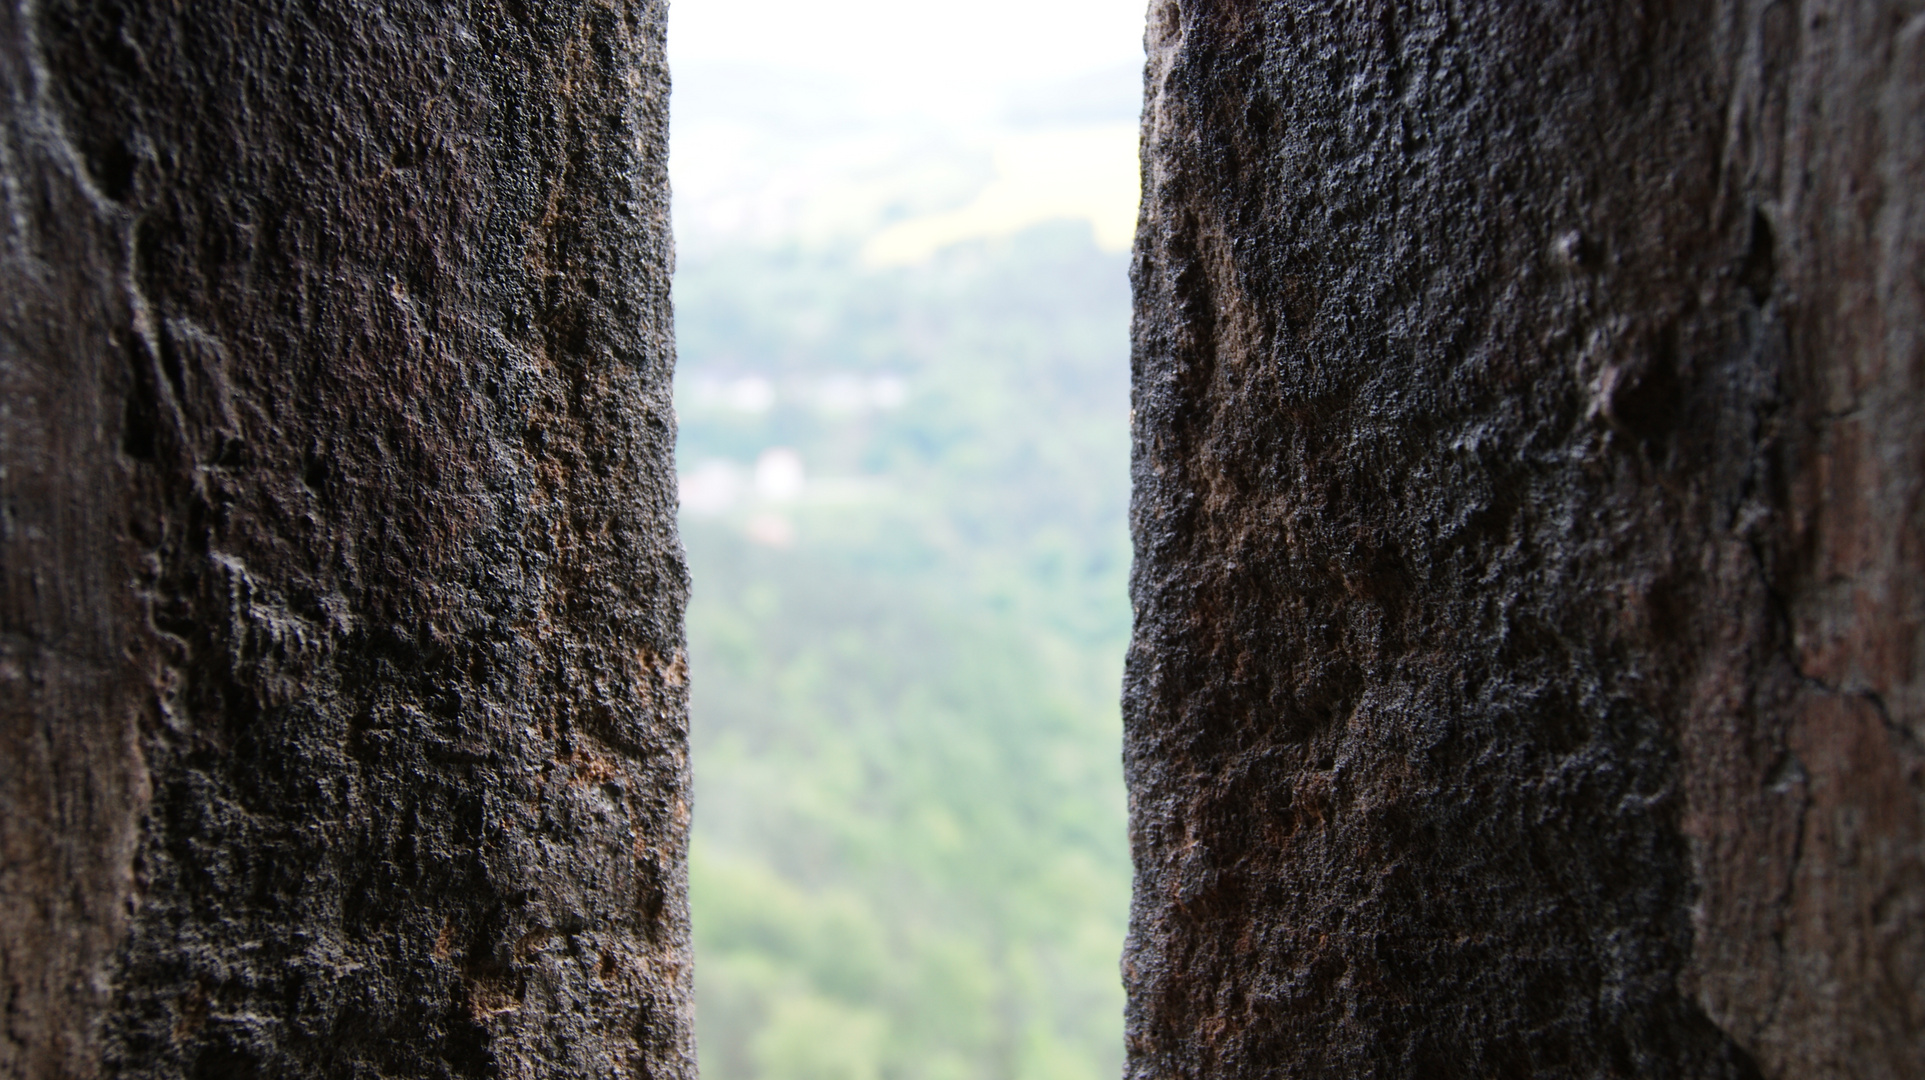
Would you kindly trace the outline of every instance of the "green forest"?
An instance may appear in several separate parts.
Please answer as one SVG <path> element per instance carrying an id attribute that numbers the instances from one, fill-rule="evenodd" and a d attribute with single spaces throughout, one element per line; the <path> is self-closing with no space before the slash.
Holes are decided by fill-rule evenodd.
<path id="1" fill-rule="evenodd" d="M 867 267 L 853 248 L 737 246 L 684 255 L 676 276 L 682 526 L 694 584 L 689 617 L 696 803 L 690 868 L 701 1067 L 708 1080 L 1107 1080 L 1120 1070 L 1122 996 L 1116 967 L 1127 914 L 1129 877 L 1117 694 L 1127 632 L 1127 258 L 1098 250 L 1086 225 L 1063 223 L 954 247 L 915 267 Z"/>

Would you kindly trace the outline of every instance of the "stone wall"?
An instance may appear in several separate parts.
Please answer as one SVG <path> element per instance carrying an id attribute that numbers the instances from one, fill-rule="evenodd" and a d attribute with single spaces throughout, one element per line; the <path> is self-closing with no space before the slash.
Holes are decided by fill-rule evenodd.
<path id="1" fill-rule="evenodd" d="M 1343 2 L 1156 0 L 1150 16 L 1134 364 L 1136 631 L 1126 678 L 1126 752 L 1138 884 L 1126 953 L 1131 1077 L 1925 1076 L 1925 305 L 1925 8 L 1900 2 Z"/>
<path id="2" fill-rule="evenodd" d="M 662 1 L 43 0 L 0 7 L 0 869 L 0 1077 L 693 1076 L 683 854 L 688 812 L 682 607 L 687 585 L 675 529 Z"/>

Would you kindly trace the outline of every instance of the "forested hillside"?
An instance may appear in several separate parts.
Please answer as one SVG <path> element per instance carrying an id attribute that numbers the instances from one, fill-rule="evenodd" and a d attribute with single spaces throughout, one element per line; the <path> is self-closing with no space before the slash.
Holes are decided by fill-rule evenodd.
<path id="1" fill-rule="evenodd" d="M 1121 996 L 1116 968 L 1129 888 L 1116 695 L 1126 633 L 1127 291 L 1125 257 L 1096 249 L 1085 224 L 1063 223 L 952 247 L 915 267 L 868 266 L 852 246 L 741 246 L 684 253 L 677 279 L 683 528 L 695 584 L 690 619 L 696 807 L 692 876 L 702 1068 L 709 1080 L 1111 1077 L 1121 1064 Z"/>

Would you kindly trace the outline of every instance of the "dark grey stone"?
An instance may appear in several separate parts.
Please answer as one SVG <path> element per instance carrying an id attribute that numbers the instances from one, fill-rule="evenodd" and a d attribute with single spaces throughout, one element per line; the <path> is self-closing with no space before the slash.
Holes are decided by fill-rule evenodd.
<path id="1" fill-rule="evenodd" d="M 1126 676 L 1126 757 L 1137 881 L 1125 967 L 1130 1077 L 1903 1077 L 1925 1075 L 1925 258 L 1925 14 L 1905 3 L 1156 2 L 1150 16 L 1134 364 L 1136 632 Z"/>
<path id="2" fill-rule="evenodd" d="M 693 1077 L 683 860 L 688 810 L 682 611 L 687 582 L 674 525 L 664 43 L 661 1 L 49 0 L 0 8 L 0 807 L 0 1077 L 553 1076 Z"/>

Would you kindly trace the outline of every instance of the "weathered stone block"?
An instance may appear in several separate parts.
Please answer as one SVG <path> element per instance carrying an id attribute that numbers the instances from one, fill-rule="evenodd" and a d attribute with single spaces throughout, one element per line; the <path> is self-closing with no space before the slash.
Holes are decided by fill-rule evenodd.
<path id="1" fill-rule="evenodd" d="M 1901 1077 L 1925 1074 L 1925 278 L 1925 16 L 1904 3 L 1242 3 L 1160 0 L 1151 10 L 1135 335 L 1135 635 L 1125 691 L 1137 887 L 1126 971 L 1131 1076 L 1632 1076 Z"/>
<path id="2" fill-rule="evenodd" d="M 687 824 L 682 562 L 674 527 L 663 3 L 658 0 L 100 3 L 52 0 L 0 10 L 0 627 L 0 1076 L 693 1076 L 683 852 Z"/>

